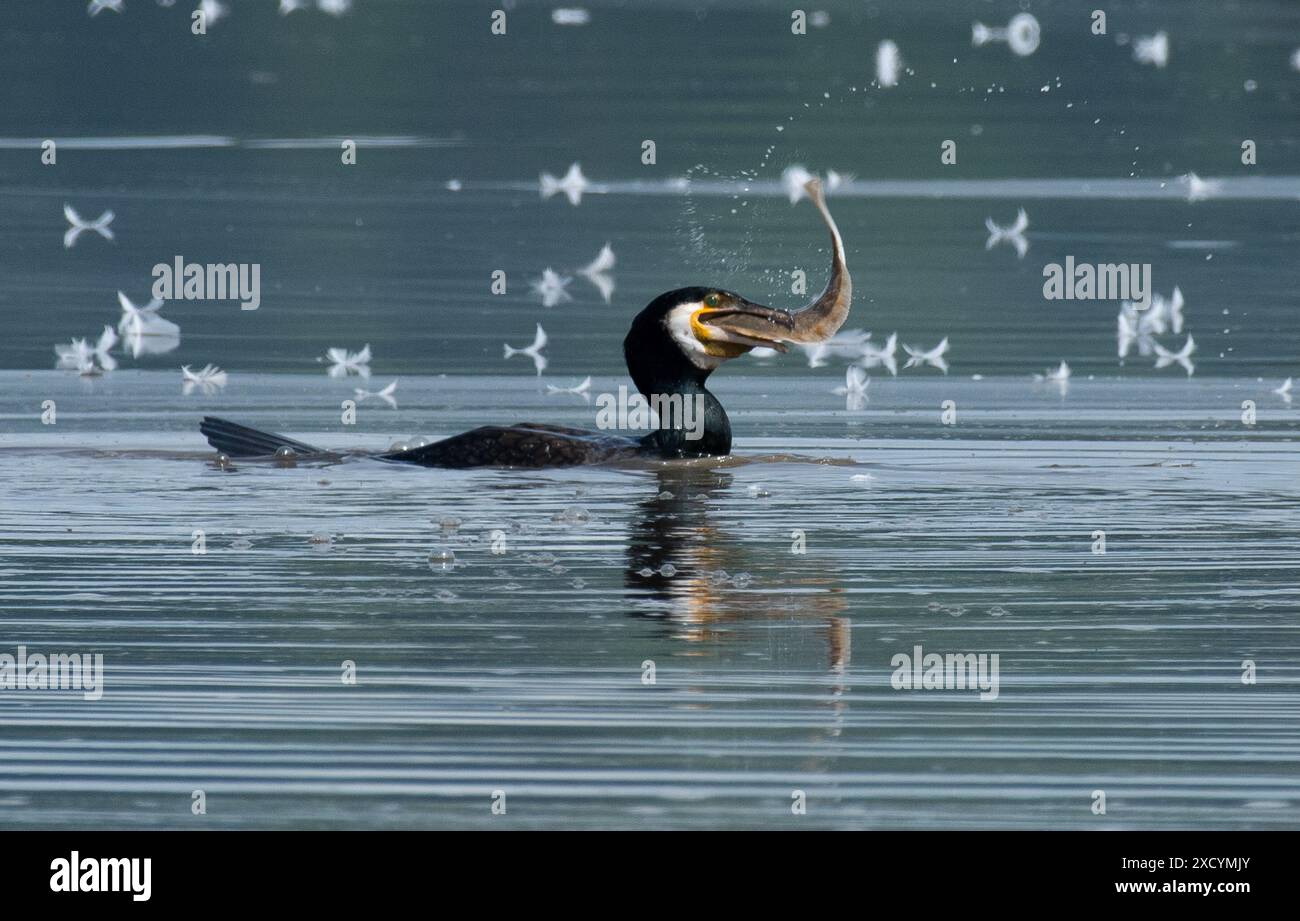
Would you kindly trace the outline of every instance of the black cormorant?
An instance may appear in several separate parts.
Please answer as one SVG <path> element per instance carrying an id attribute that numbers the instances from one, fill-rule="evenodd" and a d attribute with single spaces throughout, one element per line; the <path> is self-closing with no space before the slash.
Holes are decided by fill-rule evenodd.
<path id="1" fill-rule="evenodd" d="M 841 238 L 825 206 L 819 181 L 811 180 L 805 188 L 832 233 L 831 279 L 817 300 L 796 313 L 761 306 L 727 290 L 698 287 L 681 288 L 658 296 L 636 316 L 624 341 L 624 358 L 636 388 L 651 406 L 680 406 L 687 400 L 703 411 L 694 425 L 687 427 L 680 413 L 660 413 L 660 426 L 642 437 L 532 423 L 481 427 L 422 447 L 376 455 L 381 459 L 431 467 L 460 468 L 487 466 L 526 467 L 572 466 L 640 456 L 663 459 L 727 455 L 732 447 L 731 423 L 723 407 L 705 385 L 710 374 L 724 362 L 761 346 L 785 351 L 787 342 L 818 342 L 831 338 L 846 319 L 851 301 L 851 283 L 844 260 Z M 213 447 L 231 457 L 270 456 L 280 452 L 308 456 L 328 452 L 276 434 L 263 432 L 214 417 L 205 417 L 199 428 Z"/>

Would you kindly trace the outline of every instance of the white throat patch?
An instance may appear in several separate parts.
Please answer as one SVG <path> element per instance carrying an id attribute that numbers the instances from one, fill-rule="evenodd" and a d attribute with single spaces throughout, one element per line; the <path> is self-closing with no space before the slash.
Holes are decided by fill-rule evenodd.
<path id="1" fill-rule="evenodd" d="M 691 316 L 705 306 L 700 302 L 686 302 L 672 308 L 667 314 L 665 322 L 670 335 L 679 345 L 684 353 L 695 366 L 703 370 L 713 370 L 720 366 L 725 358 L 707 353 L 704 345 L 695 335 L 691 326 Z"/>

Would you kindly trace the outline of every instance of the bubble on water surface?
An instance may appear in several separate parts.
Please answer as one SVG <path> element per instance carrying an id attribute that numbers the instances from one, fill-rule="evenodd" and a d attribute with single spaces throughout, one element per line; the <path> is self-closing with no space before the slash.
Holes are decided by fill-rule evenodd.
<path id="1" fill-rule="evenodd" d="M 453 550 L 449 548 L 436 548 L 429 554 L 428 561 L 431 570 L 435 572 L 444 573 L 453 571 L 457 564 L 456 556 Z"/>
<path id="2" fill-rule="evenodd" d="M 567 507 L 553 516 L 553 520 L 560 521 L 571 524 L 584 524 L 589 522 L 591 517 L 590 512 L 584 507 L 580 505 L 572 505 Z"/>

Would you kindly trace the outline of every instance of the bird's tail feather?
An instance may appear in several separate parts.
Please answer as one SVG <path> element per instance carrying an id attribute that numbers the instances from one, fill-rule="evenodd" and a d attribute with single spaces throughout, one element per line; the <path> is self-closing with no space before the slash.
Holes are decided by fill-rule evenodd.
<path id="1" fill-rule="evenodd" d="M 207 416 L 200 423 L 200 432 L 205 435 L 210 445 L 217 450 L 233 457 L 271 456 L 281 447 L 288 447 L 300 454 L 324 454 L 320 449 L 278 434 L 261 431 L 219 418 Z"/>

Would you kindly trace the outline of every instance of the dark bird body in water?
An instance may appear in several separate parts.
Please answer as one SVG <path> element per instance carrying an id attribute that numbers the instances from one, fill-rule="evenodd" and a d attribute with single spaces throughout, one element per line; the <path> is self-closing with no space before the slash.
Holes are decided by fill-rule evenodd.
<path id="1" fill-rule="evenodd" d="M 699 425 L 686 426 L 680 417 L 660 420 L 660 427 L 639 438 L 603 432 L 532 423 L 481 427 L 422 447 L 376 455 L 383 460 L 443 468 L 572 466 L 639 457 L 666 459 L 728 455 L 732 445 L 731 423 L 722 405 L 704 384 L 719 365 L 758 346 L 786 351 L 786 342 L 820 342 L 832 337 L 846 319 L 851 301 L 851 287 L 839 234 L 825 206 L 819 182 L 812 180 L 806 187 L 832 234 L 832 278 L 819 298 L 803 310 L 792 313 L 755 304 L 729 291 L 699 287 L 683 288 L 660 295 L 635 317 L 623 347 L 629 373 L 638 391 L 654 407 L 664 400 L 679 407 L 689 400 L 703 412 Z M 279 452 L 305 457 L 330 453 L 284 436 L 263 432 L 214 417 L 205 417 L 199 428 L 214 448 L 231 457 L 271 456 Z"/>
<path id="2" fill-rule="evenodd" d="M 781 329 L 792 329 L 791 314 L 752 304 L 732 293 L 700 288 L 686 288 L 660 295 L 636 317 L 624 343 L 625 358 L 635 386 L 648 401 L 655 397 L 675 397 L 702 407 L 702 424 L 688 428 L 669 419 L 642 437 L 537 423 L 484 426 L 423 446 L 379 455 L 381 459 L 430 467 L 461 468 L 492 466 L 536 468 L 601 463 L 640 456 L 661 459 L 729 455 L 732 445 L 731 421 L 720 403 L 704 384 L 719 363 L 752 347 L 698 339 L 690 327 L 699 324 L 698 315 L 748 316 Z M 250 429 L 222 419 L 207 416 L 199 427 L 214 448 L 231 456 L 270 456 L 285 446 L 300 457 L 326 452 L 282 436 Z M 690 336 L 699 346 L 683 346 L 678 334 Z M 781 347 L 778 340 L 765 340 L 753 343 Z"/>

